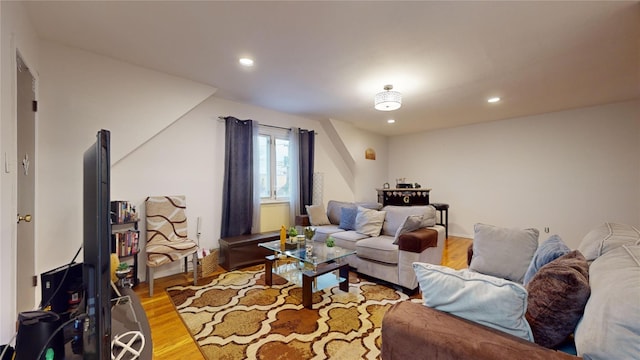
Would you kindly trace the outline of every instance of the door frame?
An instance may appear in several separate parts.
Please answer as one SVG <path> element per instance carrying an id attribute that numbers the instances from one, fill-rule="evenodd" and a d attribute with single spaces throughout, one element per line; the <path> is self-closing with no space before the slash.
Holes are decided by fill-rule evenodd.
<path id="1" fill-rule="evenodd" d="M 17 48 L 15 54 L 15 79 L 14 83 L 15 89 L 14 107 L 15 135 L 15 158 L 16 162 L 14 174 L 15 188 L 14 186 L 15 198 L 15 214 L 18 215 L 19 199 L 19 194 L 18 190 L 19 186 L 20 178 L 19 174 L 23 171 L 23 167 L 20 161 L 21 156 L 18 152 L 21 140 L 19 134 L 18 103 L 20 99 L 20 93 L 18 87 L 18 71 L 19 61 L 22 63 L 31 77 L 32 81 L 33 101 L 37 101 L 37 95 L 38 83 L 36 74 L 29 65 Z M 37 226 L 38 222 L 37 209 L 37 177 L 38 169 L 37 142 L 38 112 L 33 110 L 33 153 L 29 170 L 33 177 L 33 202 L 31 211 L 32 219 L 29 225 L 33 227 L 33 254 L 33 267 L 31 276 L 38 278 L 39 271 L 38 267 L 37 238 Z M 22 224 L 16 224 L 14 238 L 16 251 L 15 256 L 14 270 L 16 303 L 14 308 L 17 316 L 19 309 L 18 289 L 20 285 L 18 282 L 18 273 L 20 258 L 18 243 L 19 237 L 19 226 Z M 30 294 L 34 297 L 31 301 L 35 307 L 38 305 L 39 292 L 39 281 L 37 281 L 37 286 L 26 285 L 32 288 L 33 292 Z M 21 309 L 24 311 L 33 309 Z"/>

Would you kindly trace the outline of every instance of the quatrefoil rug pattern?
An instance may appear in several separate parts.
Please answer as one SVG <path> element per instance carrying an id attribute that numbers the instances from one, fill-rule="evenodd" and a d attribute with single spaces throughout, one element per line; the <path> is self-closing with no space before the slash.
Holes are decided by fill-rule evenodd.
<path id="1" fill-rule="evenodd" d="M 313 293 L 313 310 L 302 307 L 302 291 L 300 287 L 274 274 L 274 286 L 266 286 L 264 282 L 264 267 L 258 266 L 221 274 L 205 286 L 174 286 L 166 289 L 181 317 L 204 355 L 208 359 L 378 359 L 380 355 L 381 340 L 380 329 L 383 315 L 392 304 L 407 300 L 421 302 L 420 298 L 409 299 L 407 295 L 388 287 L 359 279 L 354 272 L 350 274 L 349 292 L 343 292 L 336 286 Z"/>

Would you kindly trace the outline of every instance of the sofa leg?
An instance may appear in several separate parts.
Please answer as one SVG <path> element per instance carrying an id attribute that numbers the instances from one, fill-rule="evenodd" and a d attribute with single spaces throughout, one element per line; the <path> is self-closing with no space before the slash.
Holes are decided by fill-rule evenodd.
<path id="1" fill-rule="evenodd" d="M 416 287 L 415 289 L 410 289 L 403 287 L 401 287 L 402 292 L 406 295 L 408 296 L 412 296 L 418 293 L 418 289 L 420 288 Z"/>

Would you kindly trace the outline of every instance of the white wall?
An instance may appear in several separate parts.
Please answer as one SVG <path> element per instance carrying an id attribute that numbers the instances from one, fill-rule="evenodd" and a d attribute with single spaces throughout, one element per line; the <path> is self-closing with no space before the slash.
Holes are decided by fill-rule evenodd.
<path id="1" fill-rule="evenodd" d="M 37 199 L 41 214 L 37 227 L 42 235 L 37 240 L 36 260 L 38 273 L 69 262 L 82 242 L 82 168 L 84 151 L 95 142 L 97 130 L 106 129 L 111 130 L 111 159 L 113 164 L 177 120 L 215 92 L 212 87 L 124 63 L 88 52 L 45 41 L 41 43 L 41 90 L 39 134 L 39 192 Z M 134 175 L 145 177 L 145 164 L 140 164 Z M 123 199 L 115 188 L 112 192 L 112 199 Z"/>
<path id="2" fill-rule="evenodd" d="M 38 57 L 37 39 L 33 28 L 27 17 L 22 2 L 0 1 L 0 157 L 2 164 L 0 172 L 0 245 L 0 287 L 4 291 L 0 299 L 0 344 L 6 344 L 14 333 L 17 316 L 15 295 L 16 259 L 16 171 L 17 166 L 16 137 L 16 52 L 20 53 L 22 58 L 31 70 L 37 81 L 39 64 Z"/>
<path id="3" fill-rule="evenodd" d="M 404 176 L 432 188 L 431 201 L 449 203 L 450 234 L 472 238 L 473 224 L 480 222 L 509 227 L 535 227 L 541 231 L 541 241 L 554 233 L 559 234 L 571 248 L 575 248 L 586 233 L 596 225 L 605 221 L 615 221 L 640 226 L 640 102 L 636 101 L 506 120 L 390 138 L 389 150 L 389 177 Z M 542 232 L 545 227 L 551 228 L 549 235 Z"/>
<path id="4" fill-rule="evenodd" d="M 370 202 L 377 201 L 377 194 L 376 189 L 381 188 L 384 183 L 390 181 L 387 175 L 388 161 L 388 138 L 384 136 L 365 131 L 357 128 L 348 123 L 331 119 L 331 121 L 342 141 L 346 146 L 355 163 L 355 169 L 353 169 L 355 184 L 354 199 L 333 198 L 337 200 L 358 201 L 363 201 Z M 374 149 L 376 154 L 376 160 L 365 159 L 365 150 L 369 148 Z"/>
<path id="5" fill-rule="evenodd" d="M 201 228 L 200 247 L 217 248 L 220 231 L 224 159 L 224 123 L 218 121 L 218 116 L 232 115 L 241 119 L 254 119 L 261 123 L 285 127 L 296 126 L 308 129 L 316 129 L 320 127 L 315 121 L 248 105 L 211 97 L 112 167 L 112 197 L 133 201 L 144 216 L 144 200 L 147 196 L 156 195 L 184 194 L 187 199 L 187 214 L 189 218 L 188 233 L 192 239 L 196 239 L 196 218 L 201 217 Z M 318 134 L 316 148 L 316 171 L 324 172 L 326 177 L 337 178 L 332 162 L 323 145 L 322 134 Z M 179 271 L 180 264 L 173 264 L 158 269 L 155 274 L 159 277 Z M 334 193 L 331 188 L 325 188 L 325 197 L 332 197 Z M 140 277 L 144 278 L 143 268 L 139 270 Z M 140 228 L 144 231 L 145 226 L 142 222 Z M 335 179 L 336 183 L 340 183 L 341 179 Z"/>
<path id="6" fill-rule="evenodd" d="M 112 131 L 111 199 L 133 201 L 144 219 L 144 199 L 149 195 L 183 194 L 187 197 L 190 237 L 196 239 L 196 219 L 201 218 L 201 247 L 217 248 L 220 231 L 224 145 L 224 125 L 217 116 L 230 115 L 243 119 L 254 119 L 261 123 L 285 127 L 295 126 L 316 130 L 321 127 L 316 121 L 211 97 L 212 88 L 134 66 L 84 51 L 44 42 L 41 51 L 43 60 L 41 114 L 44 120 L 40 126 L 41 171 L 41 195 L 38 200 L 46 217 L 39 225 L 42 237 L 40 246 L 42 250 L 37 260 L 41 271 L 57 266 L 71 258 L 82 240 L 81 208 L 82 204 L 81 186 L 82 154 L 95 139 L 95 134 L 101 127 Z M 345 180 L 340 177 L 327 150 L 328 140 L 320 131 L 316 139 L 316 171 L 325 173 L 325 202 L 335 196 L 343 197 Z M 160 268 L 156 275 L 161 276 L 177 272 L 179 264 Z M 145 226 L 142 221 L 139 227 L 144 237 Z M 140 266 L 139 273 L 144 280 L 144 266 Z"/>

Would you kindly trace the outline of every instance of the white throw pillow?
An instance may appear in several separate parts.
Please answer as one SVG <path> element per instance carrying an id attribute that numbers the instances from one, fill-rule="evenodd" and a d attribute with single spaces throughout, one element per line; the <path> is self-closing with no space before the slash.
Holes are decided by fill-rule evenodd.
<path id="1" fill-rule="evenodd" d="M 329 220 L 327 216 L 323 205 L 305 205 L 309 219 L 310 224 L 314 226 L 326 225 L 330 224 Z"/>
<path id="2" fill-rule="evenodd" d="M 522 284 L 524 279 L 525 274 L 537 249 L 539 232 L 537 229 L 525 229 L 505 228 L 483 224 L 476 224 L 474 227 L 473 250 L 473 256 L 469 268 L 470 270 L 498 277 L 517 282 Z"/>
<path id="3" fill-rule="evenodd" d="M 361 207 L 359 205 L 357 213 L 355 224 L 355 228 L 356 232 L 364 235 L 373 236 L 379 236 L 384 222 L 386 211 L 378 211 Z"/>
<path id="4" fill-rule="evenodd" d="M 443 266 L 424 263 L 414 262 L 413 266 L 423 297 L 424 305 L 513 335 L 529 341 L 533 341 L 532 331 L 525 317 L 527 306 L 527 291 L 523 286 L 511 281 L 466 270 L 456 270 Z"/>

